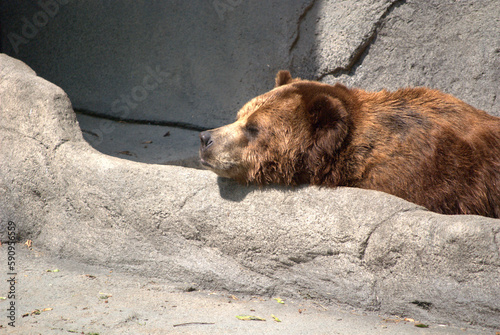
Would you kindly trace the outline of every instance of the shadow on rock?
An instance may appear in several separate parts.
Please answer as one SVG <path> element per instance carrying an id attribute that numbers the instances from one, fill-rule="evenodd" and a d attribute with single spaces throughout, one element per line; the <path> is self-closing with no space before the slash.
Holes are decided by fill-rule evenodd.
<path id="1" fill-rule="evenodd" d="M 224 199 L 235 202 L 240 202 L 244 200 L 248 194 L 256 190 L 258 188 L 254 186 L 244 186 L 231 179 L 221 177 L 217 177 L 217 182 L 219 189 L 220 196 Z"/>
<path id="2" fill-rule="evenodd" d="M 296 191 L 308 187 L 308 185 L 293 186 L 271 185 L 262 186 L 248 185 L 242 185 L 231 179 L 225 178 L 218 176 L 217 178 L 217 182 L 219 189 L 220 196 L 224 199 L 230 201 L 236 202 L 240 202 L 244 200 L 247 195 L 257 190 L 272 190 L 276 191 L 285 192 Z"/>

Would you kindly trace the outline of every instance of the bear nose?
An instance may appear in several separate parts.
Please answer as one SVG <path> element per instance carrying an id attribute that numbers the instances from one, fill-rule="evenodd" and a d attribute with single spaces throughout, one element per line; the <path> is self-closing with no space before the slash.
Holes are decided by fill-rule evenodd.
<path id="1" fill-rule="evenodd" d="M 203 131 L 205 132 L 201 132 L 200 135 L 201 145 L 203 149 L 207 148 L 211 145 L 213 144 L 213 140 L 211 139 L 211 135 L 209 131 Z"/>

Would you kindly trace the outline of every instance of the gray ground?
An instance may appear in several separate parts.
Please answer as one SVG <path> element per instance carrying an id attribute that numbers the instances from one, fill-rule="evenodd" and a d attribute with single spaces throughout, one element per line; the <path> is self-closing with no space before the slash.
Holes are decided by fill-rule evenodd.
<path id="1" fill-rule="evenodd" d="M 110 121 L 77 113 L 77 117 L 84 137 L 90 144 L 98 150 L 106 154 L 134 161 L 147 163 L 160 164 L 176 162 L 181 165 L 189 165 L 193 167 L 197 167 L 199 142 L 198 131 L 186 130 L 178 128 L 152 125 L 135 124 Z M 105 121 L 110 123 L 113 130 L 107 133 L 100 131 L 100 124 Z M 195 165 L 185 162 L 186 159 L 191 162 L 195 162 Z"/>
<path id="2" fill-rule="evenodd" d="M 92 266 L 52 257 L 34 246 L 33 251 L 18 243 L 16 253 L 18 268 L 16 287 L 17 298 L 16 328 L 9 327 L 5 317 L 0 320 L 0 334 L 196 334 L 388 334 L 495 334 L 491 329 L 471 328 L 460 328 L 453 325 L 428 324 L 425 320 L 405 321 L 399 316 L 370 314 L 339 306 L 335 306 L 304 300 L 282 298 L 285 304 L 281 304 L 273 297 L 233 295 L 226 292 L 190 290 L 190 283 L 173 284 L 160 278 L 147 278 L 137 274 L 124 273 L 100 266 Z M 267 321 L 244 321 L 236 319 L 240 315 L 259 316 Z M 9 299 L 0 301 L 0 308 L 4 311 Z M 428 328 L 415 327 L 416 322 L 427 324 Z M 6 255 L 6 244 L 2 248 L 2 256 Z M 272 315 L 282 321 L 275 322 Z M 32 313 L 40 309 L 40 314 Z"/>

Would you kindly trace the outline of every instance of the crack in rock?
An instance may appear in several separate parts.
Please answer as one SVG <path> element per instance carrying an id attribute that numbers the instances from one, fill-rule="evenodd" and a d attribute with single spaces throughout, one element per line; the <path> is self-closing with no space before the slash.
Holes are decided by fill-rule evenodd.
<path id="1" fill-rule="evenodd" d="M 412 208 L 403 210 L 394 213 L 389 216 L 373 226 L 371 230 L 368 233 L 366 237 L 361 243 L 359 247 L 358 256 L 359 259 L 362 260 L 364 259 L 367 248 L 370 240 L 373 235 L 377 229 L 387 222 L 394 218 L 397 215 L 415 211 L 422 210 L 419 208 Z"/>
<path id="2" fill-rule="evenodd" d="M 57 143 L 54 147 L 53 151 L 57 151 L 62 145 L 70 141 L 67 139 L 61 139 L 60 142 Z"/>
<path id="3" fill-rule="evenodd" d="M 324 73 L 318 76 L 315 80 L 320 81 L 326 76 L 331 75 L 337 77 L 343 74 L 348 74 L 352 72 L 361 65 L 364 58 L 363 56 L 367 53 L 373 43 L 375 42 L 379 32 L 384 25 L 388 16 L 392 13 L 394 9 L 406 3 L 406 0 L 396 0 L 390 4 L 384 12 L 374 24 L 372 30 L 368 33 L 368 37 L 363 39 L 361 43 L 358 46 L 353 52 L 350 57 L 347 65 L 338 67 L 330 71 Z"/>
<path id="4" fill-rule="evenodd" d="M 186 196 L 179 205 L 178 212 L 182 211 L 186 205 L 188 201 L 189 201 L 195 197 L 196 197 L 196 195 L 206 189 L 207 189 L 207 185 L 206 187 L 202 187 L 196 190 L 192 193 Z"/>
<path id="5" fill-rule="evenodd" d="M 493 229 L 492 232 L 493 239 L 493 243 L 497 246 L 497 257 L 500 261 L 500 230 L 498 231 L 495 229 Z"/>
<path id="6" fill-rule="evenodd" d="M 0 130 L 10 132 L 14 134 L 16 134 L 23 137 L 28 138 L 36 142 L 47 150 L 51 149 L 50 148 L 50 146 L 44 143 L 40 140 L 33 136 L 30 136 L 19 131 L 15 129 L 7 127 L 1 127 Z"/>
<path id="7" fill-rule="evenodd" d="M 289 54 L 291 54 L 293 50 L 296 46 L 300 38 L 300 28 L 305 18 L 310 11 L 314 6 L 316 4 L 316 0 L 313 0 L 310 4 L 305 7 L 302 13 L 299 17 L 297 21 L 296 36 L 289 49 Z"/>

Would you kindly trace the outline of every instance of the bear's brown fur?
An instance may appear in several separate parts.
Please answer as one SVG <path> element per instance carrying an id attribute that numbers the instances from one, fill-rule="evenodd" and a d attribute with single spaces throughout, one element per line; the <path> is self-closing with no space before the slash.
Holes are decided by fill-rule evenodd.
<path id="1" fill-rule="evenodd" d="M 235 179 L 243 183 L 269 184 L 274 183 L 293 185 L 306 183 L 314 185 L 358 187 L 386 192 L 423 206 L 435 212 L 451 214 L 476 214 L 500 218 L 500 119 L 439 91 L 426 88 L 408 88 L 393 92 L 383 91 L 372 93 L 357 89 L 350 89 L 340 84 L 331 85 L 292 78 L 288 71 L 280 71 L 276 78 L 276 88 L 251 100 L 238 112 L 236 123 L 201 133 L 201 163 L 221 176 Z"/>

